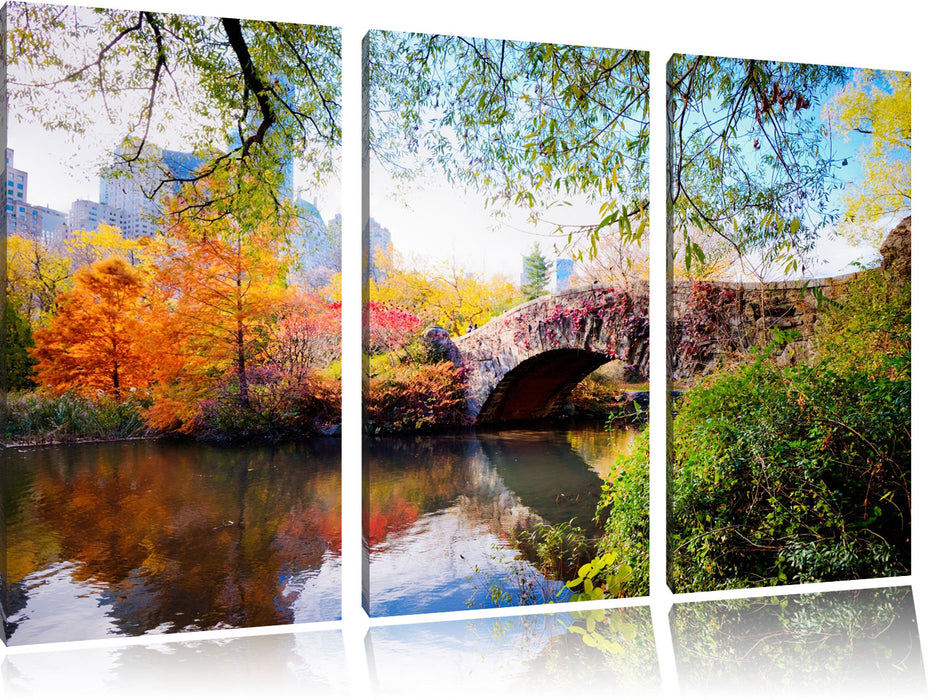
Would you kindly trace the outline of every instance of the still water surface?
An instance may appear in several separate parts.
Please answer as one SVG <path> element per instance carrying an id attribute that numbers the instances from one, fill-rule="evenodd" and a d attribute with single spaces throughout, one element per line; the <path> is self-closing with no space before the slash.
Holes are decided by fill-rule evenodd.
<path id="1" fill-rule="evenodd" d="M 186 442 L 138 441 L 6 450 L 7 567 L 10 592 L 7 630 L 11 644 L 82 640 L 114 635 L 131 635 L 333 620 L 340 616 L 340 441 L 321 439 L 279 446 L 224 448 Z"/>
<path id="2" fill-rule="evenodd" d="M 545 579 L 511 544 L 511 535 L 520 530 L 533 530 L 537 525 L 571 522 L 596 535 L 593 520 L 602 484 L 618 456 L 628 450 L 637 431 L 631 429 L 609 433 L 597 425 L 560 430 L 510 430 L 451 436 L 415 436 L 372 439 L 369 445 L 369 471 L 364 482 L 369 485 L 368 522 L 369 570 L 367 574 L 369 613 L 376 616 L 449 611 L 543 602 L 553 598 L 563 583 Z"/>

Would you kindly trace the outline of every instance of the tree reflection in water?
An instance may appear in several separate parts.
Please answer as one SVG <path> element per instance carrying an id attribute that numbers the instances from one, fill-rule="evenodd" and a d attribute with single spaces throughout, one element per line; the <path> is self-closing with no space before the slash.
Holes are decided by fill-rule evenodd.
<path id="1" fill-rule="evenodd" d="M 188 443 L 139 441 L 10 451 L 7 459 L 9 616 L 8 631 L 11 643 L 58 641 L 86 638 L 88 633 L 74 616 L 88 614 L 80 599 L 92 597 L 107 623 L 93 628 L 121 635 L 314 621 L 295 617 L 296 604 L 306 585 L 326 566 L 337 570 L 340 553 L 340 445 L 337 440 L 323 439 L 281 446 L 224 448 Z M 333 576 L 335 588 L 316 612 L 330 620 L 338 617 L 338 576 Z M 60 601 L 60 610 L 49 606 L 51 593 L 77 599 Z"/>
<path id="2" fill-rule="evenodd" d="M 601 427 L 593 426 L 575 433 L 567 430 L 507 430 L 455 435 L 407 436 L 370 438 L 365 458 L 365 538 L 369 545 L 368 608 L 371 615 L 406 614 L 542 602 L 552 598 L 562 583 L 545 579 L 511 544 L 513 536 L 541 525 L 573 522 L 591 535 L 597 534 L 594 518 L 602 483 L 598 470 L 583 458 L 583 452 L 599 462 L 620 447 Z"/>

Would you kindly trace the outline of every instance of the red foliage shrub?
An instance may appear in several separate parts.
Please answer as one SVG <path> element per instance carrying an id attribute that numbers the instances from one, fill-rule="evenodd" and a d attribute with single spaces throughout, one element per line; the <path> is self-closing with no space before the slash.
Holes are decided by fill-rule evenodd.
<path id="1" fill-rule="evenodd" d="M 371 432 L 392 432 L 417 431 L 449 426 L 462 426 L 468 424 L 463 377 L 464 370 L 458 368 L 450 361 L 427 365 L 411 364 L 397 365 L 391 378 L 371 381 L 368 413 Z"/>

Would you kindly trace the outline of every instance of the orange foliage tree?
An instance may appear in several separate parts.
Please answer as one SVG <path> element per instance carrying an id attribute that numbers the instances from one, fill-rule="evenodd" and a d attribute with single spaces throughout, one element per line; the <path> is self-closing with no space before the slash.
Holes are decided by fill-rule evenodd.
<path id="1" fill-rule="evenodd" d="M 268 339 L 270 322 L 285 296 L 288 262 L 287 236 L 290 220 L 261 205 L 224 210 L 216 203 L 213 210 L 201 206 L 190 216 L 179 216 L 167 225 L 165 235 L 147 242 L 145 254 L 153 270 L 151 331 L 163 354 L 157 369 L 159 384 L 149 418 L 152 427 L 193 429 L 202 402 L 219 399 L 219 386 L 225 399 L 232 399 L 237 409 L 250 410 L 250 374 Z"/>
<path id="2" fill-rule="evenodd" d="M 92 396 L 102 392 L 120 401 L 130 389 L 148 387 L 151 377 L 151 364 L 141 341 L 143 326 L 141 300 L 144 288 L 143 277 L 122 258 L 111 257 L 77 270 L 73 289 L 58 296 L 56 310 L 47 328 L 35 330 L 36 347 L 32 351 L 38 362 L 35 368 L 38 383 L 57 394 L 70 390 Z"/>
<path id="3" fill-rule="evenodd" d="M 311 370 L 324 368 L 341 357 L 341 336 L 340 331 L 341 303 L 328 303 L 318 294 L 303 289 L 289 288 L 280 308 L 266 348 L 266 357 L 269 363 L 291 382 L 298 383 L 305 379 Z"/>

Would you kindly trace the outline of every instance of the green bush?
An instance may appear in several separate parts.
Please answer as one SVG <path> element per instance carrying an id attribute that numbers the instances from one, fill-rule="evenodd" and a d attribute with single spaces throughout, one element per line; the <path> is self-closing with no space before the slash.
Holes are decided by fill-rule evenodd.
<path id="1" fill-rule="evenodd" d="M 761 358 L 747 365 L 710 378 L 684 396 L 673 426 L 672 456 L 671 573 L 675 590 L 682 591 L 885 576 L 909 573 L 910 493 L 910 379 L 893 380 L 864 372 L 840 372 L 825 363 L 783 369 Z"/>
<path id="2" fill-rule="evenodd" d="M 631 454 L 619 457 L 613 471 L 603 485 L 598 508 L 599 514 L 605 517 L 604 533 L 599 543 L 598 552 L 601 557 L 613 556 L 614 566 L 606 569 L 602 576 L 613 576 L 623 571 L 628 571 L 626 578 L 617 588 L 616 595 L 623 596 L 649 595 L 649 431 L 645 429 L 636 437 Z"/>
<path id="3" fill-rule="evenodd" d="M 121 439 L 143 436 L 148 432 L 142 416 L 147 401 L 133 397 L 117 402 L 111 397 L 104 395 L 92 398 L 67 392 L 58 397 L 42 393 L 22 393 L 9 395 L 7 419 L 3 427 L 4 441 L 8 443 L 31 443 L 72 442 L 80 440 L 100 440 Z"/>
<path id="4" fill-rule="evenodd" d="M 520 531 L 514 538 L 513 545 L 529 560 L 535 563 L 537 569 L 546 576 L 554 580 L 561 580 L 574 578 L 578 569 L 594 555 L 594 544 L 589 542 L 584 529 L 569 522 L 552 525 L 540 524 L 530 531 Z"/>
<path id="5" fill-rule="evenodd" d="M 908 377 L 910 368 L 911 316 L 911 289 L 909 281 L 880 268 L 866 271 L 849 285 L 847 295 L 839 304 L 823 305 L 816 328 L 817 360 L 832 369 L 845 372 L 862 371 L 895 379 Z"/>
<path id="6" fill-rule="evenodd" d="M 779 333 L 773 345 L 740 365 L 706 378 L 681 397 L 673 426 L 671 449 L 670 575 L 675 591 L 685 591 L 908 574 L 910 563 L 910 282 L 878 268 L 856 278 L 838 302 L 823 301 L 817 326 L 815 357 L 809 365 L 781 368 L 766 358 L 784 338 Z"/>
<path id="7" fill-rule="evenodd" d="M 29 324 L 19 312 L 14 304 L 7 304 L 6 328 L 2 331 L 5 333 L 6 387 L 8 391 L 27 391 L 35 388 L 34 373 L 33 369 L 37 361 L 30 355 L 30 351 L 34 346 L 34 342 Z"/>

